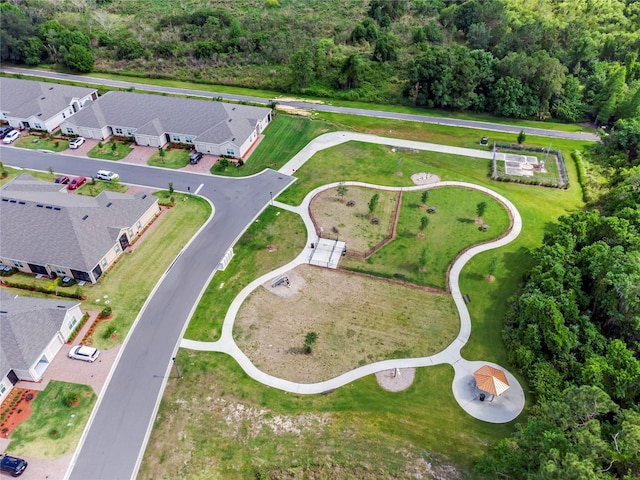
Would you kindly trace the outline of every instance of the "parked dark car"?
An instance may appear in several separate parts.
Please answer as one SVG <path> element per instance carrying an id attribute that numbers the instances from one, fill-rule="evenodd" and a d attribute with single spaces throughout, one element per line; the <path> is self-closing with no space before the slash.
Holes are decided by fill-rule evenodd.
<path id="1" fill-rule="evenodd" d="M 5 136 L 9 133 L 14 130 L 14 127 L 10 126 L 5 126 L 0 128 L 0 139 L 4 139 Z"/>
<path id="2" fill-rule="evenodd" d="M 70 180 L 68 176 L 62 175 L 61 175 L 54 180 L 54 183 L 63 184 L 68 184 Z"/>
<path id="3" fill-rule="evenodd" d="M 195 151 L 190 154 L 190 159 L 189 157 L 190 164 L 197 164 L 203 156 L 204 155 L 200 152 L 195 152 Z"/>
<path id="4" fill-rule="evenodd" d="M 10 473 L 13 477 L 17 477 L 21 475 L 25 470 L 27 468 L 28 462 L 23 459 L 9 455 L 3 455 L 0 461 L 0 471 Z"/>

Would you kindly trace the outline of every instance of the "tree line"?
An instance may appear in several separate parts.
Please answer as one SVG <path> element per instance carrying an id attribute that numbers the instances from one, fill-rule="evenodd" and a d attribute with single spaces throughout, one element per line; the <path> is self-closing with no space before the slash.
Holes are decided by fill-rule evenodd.
<path id="1" fill-rule="evenodd" d="M 489 451 L 477 467 L 480 474 L 489 477 L 541 479 L 559 478 L 604 479 L 640 479 L 640 168 L 637 157 L 637 137 L 633 153 L 617 133 L 586 152 L 589 161 L 609 168 L 609 188 L 583 210 L 562 218 L 546 232 L 542 246 L 532 252 L 533 264 L 519 292 L 511 301 L 504 329 L 504 340 L 511 361 L 524 374 L 536 400 L 530 416 L 515 434 L 501 441 Z"/>
<path id="2" fill-rule="evenodd" d="M 1 2 L 0 60 L 21 64 L 56 64 L 74 71 L 136 71 L 142 74 L 214 81 L 272 88 L 280 91 L 384 102 L 394 102 L 448 110 L 482 112 L 517 118 L 554 118 L 571 122 L 593 119 L 602 124 L 635 117 L 640 107 L 640 1 L 611 0 L 606 2 L 552 0 L 534 5 L 510 0 L 380 0 L 340 2 L 334 0 L 300 5 L 270 0 L 260 8 L 246 2 L 222 2 L 220 7 L 181 8 L 178 4 L 150 12 L 152 7 L 119 0 L 80 0 L 56 2 L 56 8 L 49 2 L 32 0 L 16 4 Z"/>

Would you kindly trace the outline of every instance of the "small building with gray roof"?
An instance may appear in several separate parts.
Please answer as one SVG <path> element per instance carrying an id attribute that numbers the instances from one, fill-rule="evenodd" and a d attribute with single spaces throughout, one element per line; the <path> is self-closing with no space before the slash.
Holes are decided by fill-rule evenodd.
<path id="1" fill-rule="evenodd" d="M 130 92 L 110 91 L 101 97 L 89 107 L 62 124 L 62 133 L 68 135 L 78 135 L 88 138 L 104 140 L 112 135 L 119 137 L 133 138 L 138 145 L 157 147 L 162 147 L 168 143 L 189 145 L 195 150 L 203 153 L 236 158 L 243 158 L 270 122 L 272 113 L 270 108 L 232 104 L 214 101 L 200 100 Z"/>
<path id="2" fill-rule="evenodd" d="M 0 77 L 0 118 L 18 130 L 29 129 L 51 132 L 58 128 L 62 122 L 81 110 L 98 98 L 97 89 L 82 87 L 4 77 Z"/>
<path id="3" fill-rule="evenodd" d="M 82 312 L 78 301 L 62 301 L 58 299 L 44 299 L 19 296 L 5 289 L 0 289 L 0 402 L 8 395 L 14 385 L 21 380 L 37 382 L 41 380 L 46 369 L 82 319 Z"/>
<path id="4" fill-rule="evenodd" d="M 78 281 L 95 283 L 156 216 L 160 211 L 157 199 L 153 195 L 141 194 L 133 195 L 104 191 L 95 197 L 67 193 L 60 185 L 41 181 L 27 174 L 23 174 L 0 188 L 0 263 L 16 268 L 22 272 L 44 275 L 54 278 L 58 276 L 74 278 Z"/>

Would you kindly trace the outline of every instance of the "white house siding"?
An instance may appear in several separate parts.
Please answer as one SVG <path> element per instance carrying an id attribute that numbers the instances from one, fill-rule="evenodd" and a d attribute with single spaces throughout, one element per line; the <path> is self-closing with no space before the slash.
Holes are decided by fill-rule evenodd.
<path id="1" fill-rule="evenodd" d="M 64 341 L 66 342 L 75 328 L 76 328 L 81 321 L 83 314 L 78 304 L 67 311 L 65 318 L 62 324 L 60 329 L 60 333 Z"/>
<path id="2" fill-rule="evenodd" d="M 10 382 L 6 376 L 0 380 L 0 405 L 8 395 L 12 389 L 13 387 L 12 383 Z"/>

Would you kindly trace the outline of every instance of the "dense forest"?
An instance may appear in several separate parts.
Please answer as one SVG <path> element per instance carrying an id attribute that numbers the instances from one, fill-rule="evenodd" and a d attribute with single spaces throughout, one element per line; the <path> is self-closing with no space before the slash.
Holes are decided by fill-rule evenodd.
<path id="1" fill-rule="evenodd" d="M 511 299 L 503 336 L 511 361 L 525 377 L 536 403 L 515 433 L 490 448 L 475 472 L 483 478 L 542 479 L 640 479 L 640 0 L 467 0 L 373 0 L 369 2 L 328 0 L 247 0 L 208 2 L 100 0 L 26 0 L 0 3 L 1 23 L 0 52 L 2 61 L 28 65 L 51 64 L 81 73 L 96 70 L 258 87 L 280 91 L 462 111 L 486 112 L 507 117 L 591 121 L 612 126 L 602 143 L 574 155 L 587 206 L 551 225 L 540 248 L 532 251 L 533 264 L 516 295 Z M 604 175 L 598 190 L 590 189 L 585 166 Z"/>
<path id="2" fill-rule="evenodd" d="M 572 122 L 590 120 L 602 125 L 637 115 L 640 104 L 640 0 L 369 0 L 219 0 L 215 2 L 133 0 L 14 0 L 1 3 L 0 61 L 26 65 L 53 64 L 76 72 L 107 71 L 266 88 L 279 91 L 387 103 L 399 103 L 456 111 L 488 112 L 502 117 L 554 119 Z"/>

